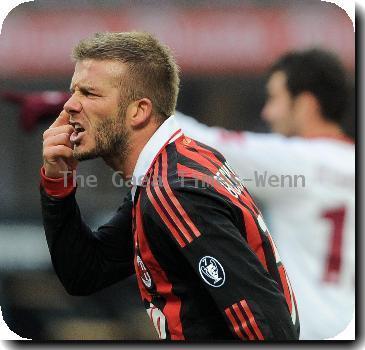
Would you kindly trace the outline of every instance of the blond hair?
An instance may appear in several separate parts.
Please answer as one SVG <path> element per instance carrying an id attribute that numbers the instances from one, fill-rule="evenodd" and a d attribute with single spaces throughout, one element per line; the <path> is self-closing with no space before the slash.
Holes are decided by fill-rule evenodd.
<path id="1" fill-rule="evenodd" d="M 81 61 L 86 59 L 103 60 L 115 60 L 126 64 L 128 73 L 120 82 L 121 87 L 131 101 L 147 97 L 152 101 L 154 112 L 165 119 L 174 113 L 176 105 L 179 88 L 179 68 L 175 61 L 169 48 L 161 43 L 149 33 L 143 32 L 107 32 L 103 33 L 96 33 L 93 37 L 80 41 L 77 46 L 73 49 L 72 58 L 77 61 Z"/>

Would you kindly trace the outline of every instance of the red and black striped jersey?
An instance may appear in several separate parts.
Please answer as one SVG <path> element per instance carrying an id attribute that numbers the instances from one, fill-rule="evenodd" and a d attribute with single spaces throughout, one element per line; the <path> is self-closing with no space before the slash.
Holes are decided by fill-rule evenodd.
<path id="1" fill-rule="evenodd" d="M 243 184 L 221 154 L 215 150 L 183 135 L 173 117 L 169 117 L 148 142 L 139 157 L 133 177 L 133 211 L 134 263 L 140 292 L 149 316 L 153 322 L 161 339 L 182 340 L 227 340 L 231 339 L 252 340 L 296 340 L 299 336 L 299 321 L 294 294 L 279 255 L 261 213 Z"/>

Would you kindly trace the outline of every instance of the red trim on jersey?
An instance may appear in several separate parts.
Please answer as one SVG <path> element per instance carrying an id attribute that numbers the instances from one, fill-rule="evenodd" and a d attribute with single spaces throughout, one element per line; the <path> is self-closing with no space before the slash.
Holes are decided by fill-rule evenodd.
<path id="1" fill-rule="evenodd" d="M 68 196 L 75 191 L 76 185 L 76 181 L 74 177 L 74 173 L 72 170 L 71 174 L 68 174 L 66 178 L 62 177 L 58 178 L 50 178 L 45 175 L 45 170 L 43 165 L 40 170 L 41 180 L 41 185 L 49 196 L 62 199 Z"/>
<path id="2" fill-rule="evenodd" d="M 283 265 L 278 266 L 281 282 L 283 287 L 284 297 L 285 295 L 286 302 L 288 306 L 290 314 L 292 313 L 292 301 L 291 297 L 287 280 L 287 277 L 285 269 Z"/>
<path id="3" fill-rule="evenodd" d="M 215 166 L 209 161 L 204 157 L 197 152 L 189 150 L 183 145 L 179 142 L 175 142 L 176 147 L 178 152 L 184 156 L 196 162 L 200 165 L 206 168 L 214 174 L 216 174 L 219 168 Z"/>
<path id="4" fill-rule="evenodd" d="M 264 338 L 256 322 L 255 318 L 250 309 L 246 301 L 244 300 L 243 299 L 240 303 L 246 313 L 248 317 L 248 321 L 252 326 L 256 335 L 257 336 L 259 340 L 264 340 Z"/>
<path id="5" fill-rule="evenodd" d="M 252 215 L 248 209 L 236 198 L 229 193 L 222 185 L 218 185 L 218 181 L 212 180 L 210 183 L 216 191 L 224 196 L 234 203 L 238 207 L 242 210 L 243 216 L 246 228 L 246 232 L 247 240 L 249 246 L 253 250 L 264 267 L 268 271 L 266 260 L 262 245 L 262 240 L 258 229 L 255 221 Z M 195 178 L 202 181 L 207 181 L 207 175 L 178 163 L 177 166 L 178 174 L 182 176 Z"/>
<path id="6" fill-rule="evenodd" d="M 181 234 L 186 238 L 189 243 L 191 243 L 193 239 L 178 217 L 177 217 L 164 197 L 160 189 L 159 184 L 158 174 L 159 172 L 159 160 L 156 160 L 153 175 L 153 187 L 161 203 L 169 215 L 171 220 L 171 221 L 175 223 L 179 229 Z"/>
<path id="7" fill-rule="evenodd" d="M 225 173 L 220 171 L 223 166 L 224 167 L 237 178 L 239 178 L 239 177 L 230 167 L 227 162 L 223 163 L 217 158 L 215 154 L 208 149 L 206 149 L 200 146 L 193 140 L 192 141 L 189 145 L 193 145 L 191 146 L 196 149 L 199 154 L 200 154 L 212 163 L 212 159 L 215 162 L 212 164 L 219 167 L 220 175 L 224 177 L 229 182 L 234 184 L 235 186 L 235 182 L 230 178 L 225 175 Z M 242 193 L 249 202 L 250 206 L 250 208 L 258 214 L 260 212 L 259 211 L 253 200 L 247 190 L 242 184 L 243 188 Z M 215 172 L 214 175 L 216 174 Z"/>
<path id="8" fill-rule="evenodd" d="M 149 180 L 146 187 L 146 192 L 149 199 L 154 208 L 158 214 L 169 230 L 178 242 L 182 249 L 185 245 L 185 243 L 180 236 L 178 232 L 174 227 L 166 216 L 157 202 L 153 196 L 153 195 L 150 188 L 150 178 Z"/>
<path id="9" fill-rule="evenodd" d="M 233 329 L 240 339 L 245 340 L 245 338 L 242 333 L 234 317 L 231 312 L 230 308 L 226 308 L 225 311 L 226 314 L 233 327 Z"/>
<path id="10" fill-rule="evenodd" d="M 244 212 L 244 220 L 246 228 L 247 236 L 247 240 L 249 245 L 257 255 L 259 259 L 267 271 L 268 271 L 267 263 L 266 262 L 266 258 L 263 249 L 263 245 L 259 230 L 253 216 L 248 209 L 242 206 L 241 207 L 242 212 Z"/>
<path id="11" fill-rule="evenodd" d="M 152 298 L 150 294 L 147 291 L 140 277 L 139 276 L 139 267 L 137 261 L 137 254 L 135 254 L 134 259 L 134 265 L 136 273 L 137 279 L 137 283 L 141 294 L 142 300 L 145 299 L 150 303 L 152 302 Z M 132 208 L 132 216 L 135 220 L 136 216 L 136 211 L 134 205 Z M 136 247 L 138 243 L 137 241 L 138 237 L 137 234 L 134 234 L 134 244 Z M 141 205 L 138 199 L 137 206 Z"/>
<path id="12" fill-rule="evenodd" d="M 289 287 L 290 284 L 288 276 L 285 269 L 284 265 L 280 262 L 280 264 L 277 264 L 277 268 L 279 273 L 282 286 L 286 302 L 288 306 L 290 314 L 292 313 L 292 308 L 293 302 L 292 304 L 292 299 Z M 274 243 L 269 233 L 267 236 L 273 251 L 275 252 L 276 250 L 274 246 Z"/>
<path id="13" fill-rule="evenodd" d="M 190 139 L 189 146 L 194 147 L 195 144 L 200 151 L 194 152 L 188 149 L 183 145 L 179 142 L 175 142 L 177 151 L 186 157 L 196 162 L 206 168 L 215 176 L 223 165 L 221 161 L 210 151 L 205 149 L 200 146 L 196 145 L 193 139 Z M 254 212 L 259 213 L 258 209 L 254 203 L 246 188 L 242 192 L 242 193 L 248 202 L 247 204 Z M 207 154 L 211 158 L 215 158 L 219 164 L 219 167 L 210 160 L 206 158 Z M 222 176 L 226 177 L 223 173 Z M 234 175 L 238 177 L 237 174 Z M 228 179 L 230 182 L 232 180 Z M 204 155 L 201 153 L 205 153 Z"/>
<path id="14" fill-rule="evenodd" d="M 197 227 L 195 225 L 190 218 L 172 191 L 168 181 L 167 174 L 168 163 L 166 150 L 162 150 L 162 179 L 163 185 L 170 199 L 181 216 L 185 221 L 185 222 L 190 228 L 195 236 L 195 237 L 199 237 L 201 234 Z"/>
<path id="15" fill-rule="evenodd" d="M 200 154 L 207 157 L 209 159 L 213 160 L 216 164 L 219 167 L 223 166 L 223 163 L 218 159 L 214 153 L 207 149 L 200 146 L 193 140 L 192 139 L 190 145 Z"/>
<path id="16" fill-rule="evenodd" d="M 172 290 L 172 283 L 169 281 L 165 272 L 161 267 L 153 255 L 144 232 L 142 218 L 141 216 L 140 199 L 138 199 L 136 210 L 136 230 L 135 235 L 137 236 L 139 249 L 142 261 L 146 264 L 152 279 L 155 282 L 157 293 L 165 299 L 166 303 L 162 311 L 162 312 L 166 318 L 169 332 L 172 340 L 184 340 L 184 338 L 180 316 L 181 306 L 181 299 L 175 295 Z M 139 285 L 145 288 L 139 280 Z"/>
<path id="17" fill-rule="evenodd" d="M 236 303 L 231 306 L 239 319 L 241 323 L 241 325 L 247 335 L 250 341 L 251 340 L 255 340 L 255 338 L 254 336 L 248 327 L 246 320 L 245 320 L 243 315 L 237 304 L 238 303 Z"/>

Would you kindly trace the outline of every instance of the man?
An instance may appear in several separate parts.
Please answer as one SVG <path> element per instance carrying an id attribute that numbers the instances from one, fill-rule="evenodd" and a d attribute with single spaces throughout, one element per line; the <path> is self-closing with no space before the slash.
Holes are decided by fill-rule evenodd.
<path id="1" fill-rule="evenodd" d="M 294 52 L 281 57 L 270 69 L 267 85 L 267 100 L 262 112 L 263 119 L 268 122 L 275 134 L 264 134 L 245 132 L 233 132 L 218 128 L 206 126 L 187 116 L 177 114 L 184 133 L 220 150 L 244 180 L 249 190 L 267 210 L 269 224 L 296 293 L 301 321 L 301 339 L 314 340 L 333 337 L 345 329 L 353 316 L 354 308 L 355 270 L 355 220 L 354 216 L 355 151 L 353 141 L 346 136 L 340 126 L 347 105 L 348 95 L 345 70 L 335 56 L 322 50 L 309 50 L 301 52 Z"/>
<path id="2" fill-rule="evenodd" d="M 44 134 L 43 153 L 44 162 L 41 172 L 42 207 L 45 231 L 55 270 L 68 292 L 77 295 L 88 294 L 122 279 L 136 272 L 142 299 L 161 339 L 180 340 L 293 340 L 299 337 L 299 323 L 294 296 L 284 268 L 260 212 L 234 172 L 218 152 L 183 135 L 173 115 L 177 99 L 179 79 L 177 66 L 168 50 L 147 33 L 101 33 L 78 44 L 74 50 L 75 70 L 71 84 L 72 95 L 58 118 Z M 109 223 L 92 232 L 82 219 L 75 198 L 75 189 L 72 176 L 63 176 L 76 170 L 78 161 L 102 157 L 106 163 L 126 179 L 132 178 L 132 202 L 128 198 Z"/>

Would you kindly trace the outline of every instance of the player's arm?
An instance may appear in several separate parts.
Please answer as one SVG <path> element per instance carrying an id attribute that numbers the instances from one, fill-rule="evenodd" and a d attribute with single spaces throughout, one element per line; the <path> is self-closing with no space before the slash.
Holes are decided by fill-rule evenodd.
<path id="1" fill-rule="evenodd" d="M 202 190 L 186 187 L 172 190 L 175 213 L 183 230 L 179 230 L 177 224 L 173 233 L 169 228 L 172 224 L 171 218 L 161 217 L 153 207 L 146 211 L 144 218 L 145 226 L 155 230 L 164 232 L 166 239 L 174 241 L 177 248 L 185 257 L 196 277 L 211 296 L 226 321 L 229 328 L 235 337 L 242 340 L 293 340 L 298 339 L 298 331 L 294 325 L 283 293 L 278 284 L 265 269 L 255 253 L 249 246 L 246 237 L 241 236 L 235 217 L 234 209 L 223 199 L 206 189 L 206 193 L 202 196 Z"/>
<path id="2" fill-rule="evenodd" d="M 132 204 L 130 198 L 126 200 L 112 219 L 107 223 L 94 232 L 83 222 L 75 197 L 72 175 L 67 176 L 64 184 L 65 171 L 75 170 L 76 162 L 72 157 L 72 152 L 68 137 L 73 131 L 72 125 L 68 125 L 68 116 L 62 113 L 44 134 L 43 152 L 44 162 L 41 172 L 41 199 L 43 222 L 48 245 L 55 270 L 63 285 L 70 294 L 77 295 L 87 295 L 133 274 L 133 253 L 131 219 L 131 210 Z"/>
<path id="3" fill-rule="evenodd" d="M 41 186 L 41 198 L 43 222 L 47 241 L 53 265 L 56 273 L 68 293 L 75 295 L 87 295 L 130 276 L 134 273 L 133 260 L 133 252 L 131 222 L 132 203 L 130 199 L 126 200 L 109 222 L 99 227 L 96 231 L 92 231 L 82 219 L 79 208 L 76 201 L 74 192 L 64 198 L 60 199 L 48 195 Z"/>

